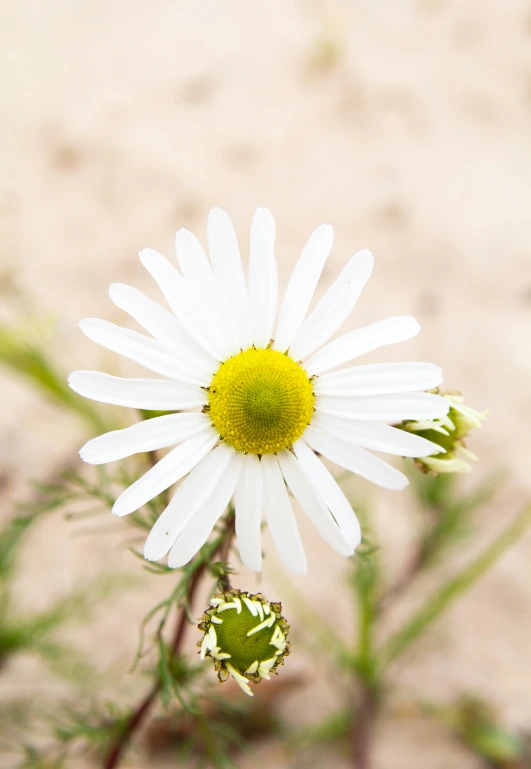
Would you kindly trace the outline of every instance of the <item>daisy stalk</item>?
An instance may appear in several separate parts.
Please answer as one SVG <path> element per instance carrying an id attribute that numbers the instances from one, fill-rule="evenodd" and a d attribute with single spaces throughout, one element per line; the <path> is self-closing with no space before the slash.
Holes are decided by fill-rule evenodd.
<path id="1" fill-rule="evenodd" d="M 234 534 L 234 521 L 231 515 L 227 520 L 214 549 L 208 553 L 208 561 L 203 554 L 199 554 L 194 563 L 195 567 L 190 571 L 187 583 L 185 596 L 179 607 L 172 637 L 168 651 L 170 658 L 176 658 L 181 653 L 187 630 L 190 624 L 188 613 L 192 606 L 202 579 L 208 571 L 209 565 L 217 555 L 223 564 L 227 563 Z M 115 769 L 120 763 L 127 748 L 137 732 L 144 724 L 162 691 L 163 685 L 163 678 L 159 675 L 143 698 L 131 711 L 116 739 L 111 743 L 104 758 L 103 769 Z M 225 572 L 223 572 L 218 581 L 219 588 L 228 590 L 230 586 Z M 162 627 L 159 627 L 158 638 L 161 639 Z"/>

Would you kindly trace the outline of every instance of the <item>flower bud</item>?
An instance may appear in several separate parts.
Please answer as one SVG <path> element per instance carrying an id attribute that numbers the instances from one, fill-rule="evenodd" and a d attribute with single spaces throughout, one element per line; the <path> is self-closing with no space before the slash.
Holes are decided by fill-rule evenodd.
<path id="1" fill-rule="evenodd" d="M 415 433 L 437 444 L 443 449 L 444 453 L 416 459 L 415 463 L 423 472 L 437 475 L 441 473 L 469 472 L 472 468 L 466 460 L 476 461 L 477 457 L 467 448 L 465 440 L 471 429 L 482 427 L 481 423 L 486 419 L 489 411 L 479 412 L 464 404 L 463 396 L 455 392 L 442 393 L 437 388 L 434 392 L 441 395 L 450 402 L 450 408 L 448 414 L 444 417 L 433 420 L 407 421 L 400 425 L 402 429 Z"/>
<path id="2" fill-rule="evenodd" d="M 204 632 L 204 636 L 198 643 L 201 658 L 212 657 L 220 682 L 226 681 L 231 675 L 246 694 L 253 696 L 248 682 L 258 683 L 264 678 L 268 680 L 289 653 L 289 644 L 286 639 L 290 627 L 281 615 L 281 603 L 268 603 L 263 595 L 232 589 L 225 592 L 215 594 L 208 609 L 204 613 L 198 628 Z"/>

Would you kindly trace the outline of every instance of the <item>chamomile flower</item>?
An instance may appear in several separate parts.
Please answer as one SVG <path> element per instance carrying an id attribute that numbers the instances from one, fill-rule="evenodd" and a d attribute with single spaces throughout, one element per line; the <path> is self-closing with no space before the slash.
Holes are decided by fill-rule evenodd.
<path id="1" fill-rule="evenodd" d="M 140 252 L 140 260 L 159 286 L 170 309 L 164 308 L 133 287 L 113 283 L 110 299 L 143 327 L 147 335 L 97 319 L 82 320 L 81 329 L 91 340 L 144 366 L 162 378 L 122 378 L 95 371 L 76 371 L 68 379 L 73 390 L 90 399 L 131 408 L 174 412 L 92 439 L 79 451 L 85 462 L 98 464 L 116 461 L 136 453 L 176 446 L 118 497 L 112 511 L 118 516 L 128 515 L 179 481 L 175 494 L 151 530 L 145 545 L 145 559 L 158 560 L 167 554 L 170 567 L 180 567 L 189 562 L 207 539 L 232 498 L 235 504 L 237 541 L 242 562 L 252 571 L 262 569 L 261 532 L 263 517 L 283 561 L 292 573 L 306 573 L 307 562 L 287 488 L 327 543 L 344 557 L 352 554 L 361 540 L 360 525 L 348 501 L 319 455 L 387 489 L 403 489 L 408 483 L 406 476 L 367 450 L 420 458 L 443 450 L 421 436 L 392 427 L 393 422 L 442 418 L 448 412 L 448 401 L 436 394 L 421 392 L 441 384 L 441 369 L 434 364 L 417 362 L 342 366 L 377 348 L 414 337 L 421 327 L 412 317 L 391 317 L 332 339 L 351 312 L 373 270 L 373 256 L 366 250 L 354 255 L 311 311 L 310 304 L 333 241 L 332 227 L 323 224 L 310 236 L 279 302 L 276 260 L 274 255 L 275 225 L 270 211 L 257 209 L 251 225 L 249 269 L 246 277 L 234 229 L 225 212 L 213 208 L 208 219 L 209 260 L 197 238 L 183 229 L 175 236 L 178 267 L 150 248 Z"/>

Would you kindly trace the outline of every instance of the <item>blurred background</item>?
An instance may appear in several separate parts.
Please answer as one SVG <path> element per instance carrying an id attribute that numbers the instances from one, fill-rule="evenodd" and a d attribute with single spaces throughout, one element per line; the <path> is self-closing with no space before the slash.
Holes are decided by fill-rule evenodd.
<path id="1" fill-rule="evenodd" d="M 431 360 L 444 366 L 446 386 L 461 390 L 473 407 L 492 411 L 469 445 L 482 460 L 461 483 L 464 490 L 502 476 L 501 488 L 479 512 L 475 536 L 458 545 L 439 568 L 450 572 L 499 530 L 531 497 L 530 385 L 531 271 L 531 4 L 522 0 L 417 0 L 287 1 L 73 0 L 0 2 L 1 113 L 0 248 L 0 321 L 39 334 L 45 352 L 64 371 L 92 367 L 118 374 L 130 369 L 83 337 L 76 323 L 90 315 L 128 323 L 107 297 L 110 282 L 128 282 L 157 297 L 135 254 L 148 245 L 171 257 L 176 229 L 191 228 L 205 243 L 207 210 L 218 204 L 232 216 L 244 254 L 254 208 L 269 207 L 277 220 L 277 258 L 283 286 L 310 232 L 323 221 L 334 226 L 336 242 L 319 291 L 354 252 L 368 246 L 376 256 L 375 273 L 350 321 L 351 328 L 396 314 L 415 314 L 424 328 L 418 338 L 384 353 L 383 359 Z M 375 769 L 524 766 L 516 763 L 489 764 L 440 718 L 432 718 L 410 702 L 428 699 L 448 708 L 466 693 L 486 701 L 504 730 L 522 735 L 531 725 L 531 538 L 524 538 L 389 671 L 390 700 L 377 725 L 374 761 Z M 47 516 L 28 535 L 13 584 L 17 603 L 27 612 L 40 612 L 105 573 L 133 580 L 135 589 L 113 588 L 63 631 L 98 671 L 88 686 L 72 674 L 57 676 L 31 654 L 16 655 L 0 671 L 1 706 L 38 734 L 43 716 L 79 697 L 85 706 L 94 699 L 131 703 L 146 683 L 128 671 L 136 649 L 139 621 L 171 582 L 145 575 L 127 549 L 123 523 L 103 515 L 96 526 L 68 522 L 61 513 Z M 12 520 L 16 502 L 28 498 L 30 480 L 51 481 L 64 467 L 78 468 L 77 449 L 91 435 L 85 422 L 49 401 L 23 378 L 1 369 L 0 494 L 2 523 Z M 286 689 L 274 704 L 282 723 L 315 724 L 334 709 L 342 674 L 321 665 L 291 592 L 272 554 L 260 583 L 241 566 L 236 584 L 280 599 L 294 628 L 294 650 L 284 669 Z M 378 531 L 383 567 L 391 578 L 407 564 L 420 513 L 416 497 L 352 485 L 352 505 L 367 508 Z M 293 581 L 321 616 L 347 640 L 355 625 L 343 565 L 304 524 L 311 575 Z M 237 759 L 239 767 L 255 765 L 257 754 L 267 767 L 299 766 L 274 733 Z M 393 628 L 430 588 L 431 574 L 389 612 L 386 622 Z M 340 751 L 329 750 L 319 764 L 334 769 L 352 765 Z M 145 767 L 146 753 L 132 754 L 126 766 Z M 71 766 L 98 766 L 92 758 L 72 758 Z"/>

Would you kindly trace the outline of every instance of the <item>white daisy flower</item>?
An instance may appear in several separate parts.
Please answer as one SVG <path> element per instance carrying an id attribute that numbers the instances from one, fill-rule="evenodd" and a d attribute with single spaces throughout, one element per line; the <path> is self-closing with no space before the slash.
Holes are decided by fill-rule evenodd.
<path id="1" fill-rule="evenodd" d="M 109 463 L 137 453 L 178 445 L 119 496 L 112 510 L 118 516 L 128 515 L 181 480 L 176 492 L 148 535 L 144 557 L 154 562 L 167 554 L 171 568 L 187 564 L 206 541 L 232 497 L 235 505 L 237 538 L 241 560 L 251 571 L 262 569 L 261 526 L 264 517 L 283 562 L 292 573 L 306 573 L 307 561 L 286 485 L 326 542 L 344 557 L 352 554 L 361 540 L 360 526 L 350 504 L 319 455 L 387 489 L 403 489 L 408 483 L 406 476 L 366 449 L 403 456 L 424 457 L 442 449 L 424 438 L 391 426 L 393 422 L 442 418 L 448 411 L 448 400 L 424 391 L 442 383 L 441 369 L 434 364 L 413 362 L 340 367 L 379 347 L 413 338 L 421 328 L 413 317 L 391 317 L 330 340 L 348 317 L 373 270 L 373 257 L 366 249 L 353 256 L 312 311 L 308 310 L 334 238 L 331 226 L 323 224 L 310 236 L 279 303 L 277 269 L 274 253 L 275 223 L 269 210 L 258 208 L 251 225 L 249 275 L 246 279 L 235 232 L 227 215 L 216 207 L 208 217 L 209 260 L 196 237 L 184 229 L 176 234 L 176 250 L 180 271 L 159 253 L 145 248 L 139 257 L 162 291 L 171 311 L 157 304 L 133 287 L 114 283 L 109 290 L 113 303 L 131 315 L 150 336 L 97 319 L 84 319 L 79 326 L 91 340 L 146 367 L 165 378 L 122 378 L 94 371 L 76 371 L 69 378 L 70 387 L 89 399 L 132 408 L 175 411 L 90 440 L 79 452 L 86 463 Z"/>

